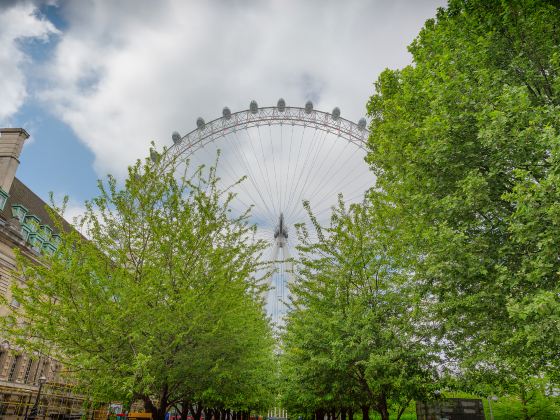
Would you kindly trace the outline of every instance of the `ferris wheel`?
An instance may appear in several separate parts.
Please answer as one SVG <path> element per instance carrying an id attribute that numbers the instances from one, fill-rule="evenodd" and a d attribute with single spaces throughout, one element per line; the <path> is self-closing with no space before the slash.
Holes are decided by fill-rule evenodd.
<path id="1" fill-rule="evenodd" d="M 252 206 L 250 221 L 257 226 L 257 236 L 270 242 L 269 260 L 275 267 L 273 275 L 269 276 L 266 300 L 267 310 L 276 326 L 281 324 L 288 307 L 291 272 L 291 257 L 295 256 L 297 241 L 293 226 L 297 223 L 308 223 L 308 215 L 302 204 L 304 200 L 309 202 L 314 215 L 320 223 L 328 222 L 331 207 L 337 204 L 339 194 L 343 194 L 346 203 L 362 201 L 365 191 L 373 185 L 374 179 L 365 162 L 365 147 L 368 136 L 365 118 L 356 123 L 342 118 L 340 109 L 335 107 L 331 113 L 316 111 L 310 101 L 303 107 L 289 107 L 281 98 L 274 107 L 259 107 L 256 101 L 251 101 L 249 109 L 233 113 L 225 106 L 221 116 L 207 123 L 202 117 L 196 120 L 197 128 L 184 135 L 174 132 L 172 136 L 173 144 L 161 157 L 163 166 L 188 161 L 195 166 L 214 164 L 219 149 L 221 155 L 216 172 L 225 185 L 232 185 L 245 176 L 245 181 L 235 186 L 236 199 L 231 203 L 232 211 L 242 213 Z"/>

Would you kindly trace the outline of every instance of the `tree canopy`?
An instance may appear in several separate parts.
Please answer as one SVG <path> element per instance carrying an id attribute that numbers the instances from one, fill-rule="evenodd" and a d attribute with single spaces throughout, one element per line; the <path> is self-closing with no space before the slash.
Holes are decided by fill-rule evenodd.
<path id="1" fill-rule="evenodd" d="M 304 414 L 314 413 L 319 420 L 327 412 L 332 419 L 360 410 L 363 419 L 368 419 L 370 408 L 379 413 L 382 419 L 387 419 L 391 410 L 399 417 L 413 399 L 430 398 L 433 394 L 436 375 L 435 368 L 437 357 L 421 324 L 417 323 L 415 298 L 411 294 L 407 276 L 399 270 L 381 239 L 382 220 L 371 213 L 372 207 L 365 204 L 346 207 L 341 199 L 339 205 L 333 212 L 329 226 L 320 226 L 310 211 L 315 232 L 310 233 L 304 225 L 299 226 L 300 255 L 292 288 L 292 309 L 287 318 L 286 332 L 283 337 L 284 351 L 281 368 L 285 391 L 284 402 L 289 409 Z"/>
<path id="2" fill-rule="evenodd" d="M 272 396 L 270 383 L 274 366 L 272 355 L 273 339 L 260 296 L 261 288 L 257 274 L 264 244 L 254 238 L 255 228 L 247 222 L 247 214 L 234 217 L 228 207 L 233 195 L 221 186 L 214 167 L 207 170 L 187 168 L 181 177 L 148 161 L 130 166 L 128 177 L 121 188 L 113 177 L 100 184 L 100 195 L 87 204 L 87 210 L 81 225 L 86 238 L 77 231 L 61 233 L 62 241 L 56 253 L 42 255 L 40 265 L 19 257 L 18 275 L 23 281 L 14 286 L 13 294 L 21 304 L 20 310 L 5 322 L 20 346 L 58 358 L 66 368 L 69 379 L 77 382 L 80 390 L 98 402 L 142 400 L 155 419 L 162 419 L 170 406 L 181 403 L 184 410 L 191 406 L 195 418 L 199 418 L 201 409 L 244 411 L 269 407 Z"/>
<path id="3" fill-rule="evenodd" d="M 402 69 L 383 71 L 376 84 L 376 91 L 367 105 L 371 119 L 368 161 L 376 177 L 376 190 L 371 194 L 380 211 L 390 217 L 394 226 L 393 245 L 415 256 L 408 260 L 418 291 L 430 304 L 429 310 L 437 321 L 436 334 L 446 345 L 445 353 L 450 357 L 449 368 L 466 373 L 485 373 L 482 378 L 495 384 L 520 386 L 536 375 L 548 374 L 558 378 L 560 355 L 560 282 L 558 190 L 560 129 L 560 6 L 558 2 L 525 0 L 506 1 L 450 0 L 447 8 L 438 10 L 436 18 L 429 20 L 409 48 L 414 63 Z"/>

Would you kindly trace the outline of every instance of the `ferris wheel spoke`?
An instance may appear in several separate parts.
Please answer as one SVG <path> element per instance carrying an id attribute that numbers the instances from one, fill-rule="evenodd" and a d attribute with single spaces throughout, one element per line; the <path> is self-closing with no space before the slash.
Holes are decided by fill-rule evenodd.
<path id="1" fill-rule="evenodd" d="M 292 160 L 292 149 L 294 130 L 294 125 L 292 125 L 291 128 L 290 143 L 288 157 L 287 162 L 288 160 L 286 174 L 286 178 L 284 192 L 284 196 L 287 201 L 288 198 L 288 188 L 289 182 L 288 182 L 290 174 L 290 168 Z M 281 142 L 283 139 L 283 125 L 280 125 L 280 132 Z"/>
<path id="2" fill-rule="evenodd" d="M 326 168 L 326 172 L 330 176 L 325 176 L 320 178 L 316 186 L 306 195 L 305 200 L 313 200 L 315 196 L 321 192 L 334 178 L 335 180 L 336 171 L 334 174 L 331 172 L 332 164 L 330 168 Z M 346 151 L 349 146 L 348 142 L 338 154 L 339 155 L 336 160 L 338 161 L 340 156 L 344 156 Z"/>
<path id="3" fill-rule="evenodd" d="M 269 214 L 269 218 L 275 213 L 269 208 L 268 203 L 263 194 L 262 188 L 259 186 L 254 173 L 253 172 L 252 167 L 254 167 L 248 158 L 245 152 L 241 146 L 244 142 L 240 138 L 236 130 L 234 133 L 235 140 L 232 139 L 232 143 L 236 151 L 239 158 L 238 160 L 243 166 L 243 172 L 251 182 L 264 207 Z M 225 137 L 229 140 L 229 137 Z"/>
<path id="4" fill-rule="evenodd" d="M 304 139 L 306 128 L 307 127 L 303 127 L 301 135 L 301 138 L 299 142 L 298 151 L 296 156 L 294 169 L 292 171 L 289 175 L 292 175 L 292 181 L 289 182 L 290 188 L 287 203 L 291 203 L 293 198 L 294 189 L 297 187 L 293 181 L 296 177 L 295 176 L 298 172 L 299 165 L 300 161 L 300 158 L 302 154 L 302 148 L 304 143 Z M 312 140 L 315 138 L 317 131 L 316 129 L 313 133 Z M 303 171 L 303 166 L 299 171 Z"/>
<path id="5" fill-rule="evenodd" d="M 252 176 L 248 170 L 247 173 L 247 180 L 251 183 L 252 183 L 255 191 L 256 191 L 261 203 L 263 204 L 263 209 L 269 214 L 269 218 L 271 214 L 272 214 L 268 208 L 266 202 L 260 193 L 260 191 L 257 187 L 255 182 Z M 244 182 L 240 182 L 239 186 L 249 197 L 252 202 L 256 205 L 258 205 L 259 201 L 254 199 L 252 195 L 251 193 L 250 195 L 248 188 L 246 187 Z M 236 198 L 240 200 L 239 196 L 239 194 Z M 232 170 L 233 172 L 233 167 Z"/>
<path id="6" fill-rule="evenodd" d="M 309 156 L 316 156 L 315 150 L 318 150 L 318 145 L 320 145 L 321 141 L 317 139 L 317 130 L 315 130 L 312 138 L 310 144 L 309 149 L 304 151 L 304 153 L 298 153 L 298 162 L 303 156 L 302 162 L 301 169 L 297 177 L 297 181 L 295 182 L 291 192 L 289 201 L 290 205 L 287 212 L 290 212 L 290 210 L 294 204 L 294 201 L 297 201 L 297 196 L 301 181 L 303 178 L 305 173 L 310 171 L 312 165 L 307 164 L 305 163 L 309 160 Z M 310 161 L 313 162 L 313 157 Z M 302 141 L 303 144 L 303 138 Z"/>
<path id="7" fill-rule="evenodd" d="M 308 182 L 311 174 L 315 172 L 316 178 L 318 174 L 320 179 L 320 175 L 315 169 L 317 162 L 318 155 L 320 150 L 320 146 L 311 161 L 309 169 L 307 174 L 306 181 L 302 184 L 297 197 L 293 202 L 291 212 L 301 213 L 299 212 L 302 211 L 303 207 L 301 203 L 302 196 Z M 326 137 L 328 133 L 324 133 L 323 138 L 321 139 L 319 145 L 324 144 Z M 323 180 L 325 180 L 326 176 L 322 176 Z"/>
<path id="8" fill-rule="evenodd" d="M 321 163 L 316 172 L 319 174 L 319 179 L 322 179 L 326 183 L 330 178 L 326 176 L 321 177 L 322 172 L 326 162 L 328 162 L 334 149 L 337 142 L 331 140 L 331 144 L 327 153 L 321 160 Z M 313 190 L 309 197 L 306 197 L 307 199 L 312 200 L 316 191 L 319 187 Z M 301 208 L 301 196 L 296 204 Z M 348 142 L 343 149 L 345 151 Z"/>
<path id="9" fill-rule="evenodd" d="M 249 143 L 253 152 L 253 156 L 261 174 L 261 178 L 267 191 L 269 199 L 269 204 L 271 205 L 274 215 L 278 214 L 275 203 L 274 197 L 270 188 L 270 183 L 268 175 L 264 176 L 268 173 L 267 168 L 265 164 L 266 158 L 264 151 L 262 147 L 262 142 L 259 137 L 259 143 L 261 151 L 262 159 L 257 158 L 258 154 L 255 149 L 253 145 L 255 142 L 253 136 L 251 136 L 249 129 L 246 128 L 245 131 L 249 139 Z M 264 166 L 264 170 L 263 171 L 262 166 Z M 260 165 L 262 161 L 263 165 Z"/>
<path id="10" fill-rule="evenodd" d="M 274 193 L 279 203 L 279 209 L 282 210 L 282 199 L 278 186 L 278 176 L 276 168 L 276 162 L 274 148 L 272 132 L 271 126 L 269 124 L 269 139 L 270 143 L 272 160 L 273 172 L 275 184 L 275 191 Z M 260 135 L 260 129 L 259 131 L 259 137 Z"/>
<path id="11" fill-rule="evenodd" d="M 303 197 L 304 187 L 305 185 L 303 185 L 297 198 L 294 203 L 294 206 L 302 208 L 301 207 L 301 201 Z M 306 184 L 309 180 L 309 176 L 313 171 L 317 161 L 317 156 L 316 154 L 315 158 L 312 163 L 312 166 L 309 171 L 308 174 L 307 178 L 305 182 Z M 329 178 L 325 176 L 319 176 L 319 182 L 325 183 L 326 184 L 328 182 Z M 320 142 L 324 142 L 326 138 L 327 134 L 326 132 L 324 137 L 322 141 Z M 314 195 L 317 189 L 316 187 L 314 191 L 310 195 L 313 196 Z M 317 169 L 316 173 L 320 174 L 319 170 Z M 304 197 L 309 200 L 311 197 Z M 346 148 L 347 144 L 343 147 Z M 334 142 L 332 142 L 333 144 L 334 146 Z M 318 166 L 321 167 L 322 165 Z"/>
<path id="12" fill-rule="evenodd" d="M 343 169 L 347 170 L 349 162 L 356 157 L 352 154 L 350 154 L 342 164 L 338 163 L 338 168 L 329 177 L 325 177 L 309 195 L 306 199 L 310 199 L 321 191 L 321 189 L 326 187 L 327 184 L 333 180 L 335 180 L 334 185 L 327 190 L 326 194 L 324 193 L 321 194 L 321 199 L 332 195 L 332 194 L 337 194 L 339 189 L 341 185 L 344 185 L 344 182 L 347 178 L 350 173 L 355 171 L 361 168 L 357 165 L 353 166 L 351 171 L 348 171 L 345 178 L 336 180 L 338 175 Z M 345 151 L 349 144 L 344 145 L 344 151 Z M 336 195 L 335 196 L 335 202 L 336 200 Z"/>
<path id="13" fill-rule="evenodd" d="M 248 204 L 241 198 L 239 193 L 234 191 L 236 195 L 234 200 L 238 201 L 246 207 L 239 213 L 243 213 L 258 203 L 248 189 L 243 181 L 238 184 L 241 190 L 245 193 L 252 203 L 253 204 Z M 235 169 L 231 165 L 227 159 L 221 159 L 219 165 L 219 169 L 226 170 L 231 180 L 228 184 L 236 183 L 240 180 L 239 175 L 235 173 Z"/>
<path id="14" fill-rule="evenodd" d="M 270 194 L 271 202 L 273 203 L 273 207 L 275 207 L 276 201 L 276 197 L 272 191 L 272 182 L 271 182 L 269 173 L 268 169 L 268 165 L 266 165 L 267 159 L 267 155 L 265 154 L 264 147 L 260 131 L 260 128 L 257 124 L 257 131 L 259 142 L 260 147 L 262 155 L 262 160 L 265 171 L 266 177 L 267 186 Z M 279 213 L 280 209 L 278 209 Z"/>
<path id="15" fill-rule="evenodd" d="M 360 183 L 357 187 L 343 194 L 345 202 L 350 203 L 355 202 L 356 199 L 360 197 L 364 198 L 367 188 L 366 183 Z M 328 203 L 335 205 L 330 197 L 334 196 L 338 197 L 339 191 L 338 192 L 336 187 L 335 187 L 318 201 L 315 202 L 316 208 L 321 209 L 326 205 L 327 208 L 331 208 L 333 206 L 329 206 Z M 347 177 L 346 175 L 345 179 L 341 180 L 341 183 L 344 184 Z"/>
<path id="16" fill-rule="evenodd" d="M 216 169 L 217 171 L 217 175 L 221 178 L 222 182 L 226 181 L 223 177 L 219 176 L 224 172 L 224 176 L 226 169 L 229 176 L 227 180 L 228 188 L 234 183 L 238 181 L 238 175 L 235 174 L 235 172 L 229 163 L 227 159 L 226 160 L 223 155 L 217 161 L 217 165 Z M 205 151 L 208 155 L 216 161 L 218 154 L 222 152 L 216 144 L 214 139 L 212 141 L 204 146 L 200 149 Z"/>
<path id="17" fill-rule="evenodd" d="M 252 184 L 263 205 L 264 209 L 267 211 L 269 217 L 274 221 L 274 217 L 273 213 L 269 207 L 267 202 L 264 197 L 261 190 L 258 186 L 252 171 L 250 170 L 249 163 L 244 151 L 239 147 L 240 139 L 235 131 L 235 140 L 232 139 L 233 145 L 233 150 L 236 151 L 239 158 L 238 161 L 243 164 L 245 173 Z M 230 140 L 229 137 L 226 137 L 227 140 Z"/>
<path id="18" fill-rule="evenodd" d="M 358 202 L 358 199 L 362 198 L 361 202 L 362 200 L 363 202 L 364 194 L 362 193 L 358 193 L 356 194 L 348 197 L 348 201 L 354 203 Z M 318 217 L 323 215 L 328 211 L 332 212 L 334 205 L 322 209 L 313 214 Z"/>

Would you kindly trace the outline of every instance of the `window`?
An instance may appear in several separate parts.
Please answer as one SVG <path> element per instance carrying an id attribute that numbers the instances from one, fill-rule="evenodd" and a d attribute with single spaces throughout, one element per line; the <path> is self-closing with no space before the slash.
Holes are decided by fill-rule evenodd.
<path id="1" fill-rule="evenodd" d="M 3 210 L 9 196 L 1 187 L 0 190 L 0 210 Z"/>
<path id="2" fill-rule="evenodd" d="M 54 367 L 52 376 L 52 380 L 54 381 L 58 381 L 59 379 L 60 369 L 60 365 L 58 364 L 54 364 Z"/>
<path id="3" fill-rule="evenodd" d="M 18 373 L 22 356 L 20 355 L 16 355 L 18 356 L 15 356 L 10 369 L 8 377 L 8 381 L 13 382 L 17 377 L 17 373 Z"/>
<path id="4" fill-rule="evenodd" d="M 32 364 L 33 364 L 33 360 L 30 358 L 28 361 L 23 381 L 25 383 L 30 383 L 28 382 L 31 370 Z"/>
<path id="5" fill-rule="evenodd" d="M 42 378 L 40 377 L 45 376 L 48 380 L 49 376 L 49 361 L 47 360 L 45 360 L 43 364 L 39 374 L 37 378 Z"/>
<path id="6" fill-rule="evenodd" d="M 0 378 L 2 375 L 4 366 L 6 357 L 7 356 L 7 352 L 3 350 L 0 350 Z"/>

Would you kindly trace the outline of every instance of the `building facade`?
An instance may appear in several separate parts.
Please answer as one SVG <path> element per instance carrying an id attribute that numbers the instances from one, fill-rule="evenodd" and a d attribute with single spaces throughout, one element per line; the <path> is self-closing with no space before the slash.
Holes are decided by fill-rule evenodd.
<path id="1" fill-rule="evenodd" d="M 47 204 L 16 177 L 21 152 L 25 141 L 30 135 L 22 128 L 0 128 L 0 297 L 0 316 L 5 316 L 13 310 L 19 308 L 19 303 L 11 297 L 10 287 L 13 282 L 22 281 L 13 277 L 12 272 L 15 268 L 15 249 L 19 250 L 25 257 L 35 261 L 41 252 L 55 252 L 60 239 L 54 228 L 54 224 L 46 208 Z M 38 418 L 52 419 L 77 418 L 84 414 L 93 419 L 84 407 L 84 398 L 72 393 L 72 387 L 63 381 L 63 366 L 56 360 L 44 354 L 27 354 L 10 342 L 0 329 L 0 420 L 24 419 L 31 415 L 34 404 L 38 402 Z M 45 382 L 41 390 L 41 398 L 37 400 L 40 378 Z M 63 220 L 63 226 L 71 227 Z"/>

